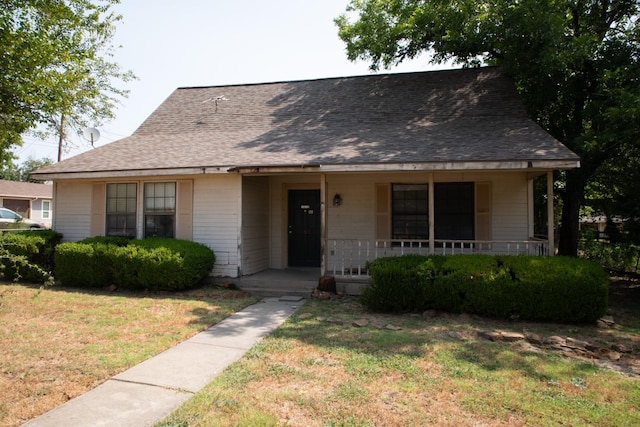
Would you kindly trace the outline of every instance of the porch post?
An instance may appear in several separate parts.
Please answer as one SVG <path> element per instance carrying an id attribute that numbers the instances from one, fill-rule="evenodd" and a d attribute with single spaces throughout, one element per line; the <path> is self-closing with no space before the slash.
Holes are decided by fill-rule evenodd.
<path id="1" fill-rule="evenodd" d="M 320 192 L 320 202 L 321 234 L 320 238 L 321 258 L 321 270 L 320 275 L 321 277 L 325 276 L 326 272 L 326 262 L 327 230 L 327 210 L 326 206 L 327 194 L 327 190 L 326 175 L 321 173 Z"/>
<path id="2" fill-rule="evenodd" d="M 547 218 L 548 226 L 548 255 L 554 256 L 555 252 L 554 225 L 554 202 L 553 179 L 553 171 L 551 170 L 547 172 L 547 210 L 548 220 Z"/>
<path id="3" fill-rule="evenodd" d="M 429 175 L 428 200 L 429 228 L 429 254 L 431 255 L 435 253 L 435 208 L 434 198 L 435 200 L 434 191 L 434 174 L 432 171 Z"/>

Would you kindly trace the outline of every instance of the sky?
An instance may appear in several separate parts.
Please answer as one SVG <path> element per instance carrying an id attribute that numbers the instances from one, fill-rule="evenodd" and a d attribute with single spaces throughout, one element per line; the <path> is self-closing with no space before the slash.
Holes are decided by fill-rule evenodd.
<path id="1" fill-rule="evenodd" d="M 349 0 L 141 0 L 123 0 L 115 9 L 123 18 L 117 27 L 113 42 L 117 48 L 112 60 L 120 65 L 123 70 L 132 70 L 139 80 L 119 85 L 130 91 L 128 98 L 123 99 L 117 110 L 115 119 L 97 128 L 101 135 L 93 146 L 98 147 L 128 136 L 178 87 L 213 86 L 313 79 L 371 74 L 368 63 L 362 61 L 352 62 L 347 59 L 345 45 L 339 38 L 334 19 L 346 11 Z M 53 138 L 45 141 L 27 136 L 22 147 L 15 150 L 19 164 L 29 158 L 57 160 L 57 140 Z M 437 68 L 428 64 L 428 58 L 424 56 L 380 73 L 422 71 Z M 71 149 L 63 154 L 63 160 L 91 149 L 91 143 L 76 135 L 69 137 Z"/>

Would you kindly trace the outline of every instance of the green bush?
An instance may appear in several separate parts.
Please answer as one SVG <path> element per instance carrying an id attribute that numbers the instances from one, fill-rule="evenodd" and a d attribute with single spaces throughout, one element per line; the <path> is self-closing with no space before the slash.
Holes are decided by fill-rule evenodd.
<path id="1" fill-rule="evenodd" d="M 419 275 L 428 274 L 428 268 L 424 266 L 420 269 L 425 260 L 424 256 L 412 255 L 406 255 L 401 257 L 389 258 L 380 258 L 368 263 L 366 268 L 371 278 L 369 285 L 363 291 L 361 301 L 364 305 L 375 311 L 388 312 L 396 312 L 411 311 L 420 308 L 420 304 L 425 301 L 426 291 L 423 281 L 418 280 Z"/>
<path id="2" fill-rule="evenodd" d="M 501 257 L 502 262 L 511 271 L 518 286 L 518 311 L 521 317 L 532 320 L 547 320 L 573 322 L 593 322 L 605 314 L 608 301 L 608 276 L 599 264 L 587 260 L 565 257 Z"/>
<path id="3" fill-rule="evenodd" d="M 85 238 L 77 243 L 83 243 L 90 244 L 99 243 L 109 245 L 122 246 L 126 246 L 134 239 L 130 237 L 118 236 L 97 236 L 93 237 Z"/>
<path id="4" fill-rule="evenodd" d="M 55 275 L 56 281 L 66 286 L 77 287 L 103 287 L 110 284 L 112 269 L 110 253 L 115 246 L 97 243 L 92 244 L 84 243 L 68 243 L 60 243 L 56 248 L 55 259 Z"/>
<path id="5" fill-rule="evenodd" d="M 189 241 L 161 238 L 154 238 L 142 240 L 127 240 L 125 246 L 123 240 L 97 239 L 92 238 L 79 243 L 66 243 L 62 245 L 62 250 L 56 254 L 56 279 L 65 285 L 74 286 L 100 287 L 113 284 L 126 289 L 142 289 L 175 291 L 195 286 L 211 272 L 215 262 L 215 256 L 209 248 L 201 244 Z"/>
<path id="6" fill-rule="evenodd" d="M 361 297 L 361 302 L 373 311 L 420 311 L 429 308 L 452 312 L 465 312 L 503 318 L 518 316 L 523 319 L 574 322 L 592 322 L 604 315 L 607 306 L 608 276 L 597 263 L 573 258 L 551 257 L 468 255 L 438 256 L 409 256 L 382 258 L 369 263 L 371 282 Z"/>
<path id="7" fill-rule="evenodd" d="M 53 270 L 55 248 L 62 238 L 62 235 L 52 230 L 31 230 L 6 233 L 0 236 L 0 249 L 2 249 L 4 254 L 1 259 L 2 269 L 2 273 L 6 278 L 15 279 L 41 283 L 49 279 L 49 272 Z"/>
<path id="8" fill-rule="evenodd" d="M 637 272 L 640 264 L 640 246 L 634 244 L 622 242 L 615 243 L 611 242 L 597 240 L 588 236 L 579 242 L 580 248 L 580 257 L 594 261 L 608 268 L 622 271 Z"/>

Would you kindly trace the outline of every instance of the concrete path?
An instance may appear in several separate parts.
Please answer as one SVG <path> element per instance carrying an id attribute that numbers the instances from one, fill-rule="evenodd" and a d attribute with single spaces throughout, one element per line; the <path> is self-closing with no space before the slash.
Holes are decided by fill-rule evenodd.
<path id="1" fill-rule="evenodd" d="M 108 380 L 98 387 L 23 425 L 31 427 L 86 426 L 151 426 L 164 418 L 208 383 L 230 364 L 243 356 L 246 351 L 279 326 L 305 302 L 301 297 L 282 297 L 278 298 L 267 298 L 242 310 L 210 328 L 166 351 Z"/>

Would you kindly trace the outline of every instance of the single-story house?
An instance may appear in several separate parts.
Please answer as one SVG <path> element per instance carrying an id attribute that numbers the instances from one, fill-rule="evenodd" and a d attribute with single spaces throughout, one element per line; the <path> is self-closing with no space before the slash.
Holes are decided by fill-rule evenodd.
<path id="1" fill-rule="evenodd" d="M 53 185 L 5 180 L 0 180 L 0 205 L 17 213 L 24 217 L 49 227 L 52 225 L 53 211 Z"/>
<path id="2" fill-rule="evenodd" d="M 131 136 L 35 171 L 33 178 L 54 181 L 55 212 L 52 226 L 69 242 L 96 235 L 167 236 L 201 242 L 214 250 L 217 259 L 212 276 L 237 278 L 269 270 L 310 267 L 320 275 L 366 275 L 366 260 L 409 252 L 436 253 L 472 252 L 553 254 L 552 223 L 547 239 L 533 239 L 533 178 L 543 175 L 550 184 L 554 170 L 579 168 L 579 157 L 529 119 L 512 81 L 497 68 L 483 68 L 349 77 L 259 84 L 177 88 Z M 548 200 L 553 200 L 552 185 L 548 185 Z"/>

